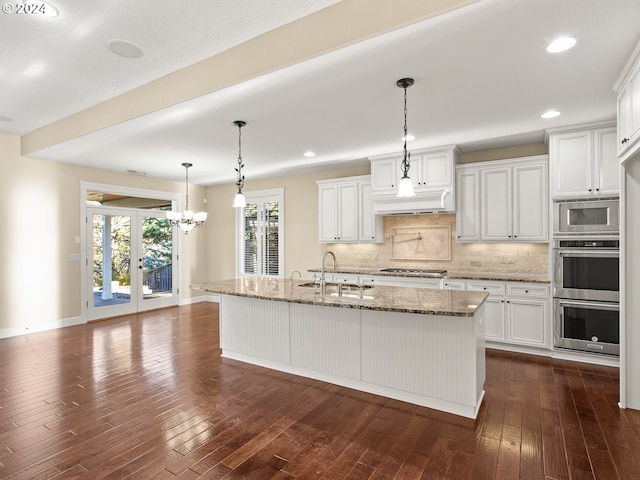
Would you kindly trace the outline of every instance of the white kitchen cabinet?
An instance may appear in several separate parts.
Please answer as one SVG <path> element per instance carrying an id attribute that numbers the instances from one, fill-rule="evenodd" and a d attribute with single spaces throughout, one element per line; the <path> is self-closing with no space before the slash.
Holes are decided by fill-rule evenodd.
<path id="1" fill-rule="evenodd" d="M 359 239 L 361 242 L 384 243 L 383 228 L 383 217 L 378 215 L 373 215 L 373 207 L 371 193 L 371 181 L 359 181 L 359 204 L 358 219 Z"/>
<path id="2" fill-rule="evenodd" d="M 555 198 L 576 198 L 594 196 L 619 195 L 619 165 L 616 149 L 616 126 L 610 125 L 594 126 L 587 128 L 578 126 L 569 130 L 554 129 L 549 131 L 551 180 L 552 190 L 551 194 Z"/>
<path id="3" fill-rule="evenodd" d="M 483 291 L 489 293 L 489 297 L 485 300 L 485 339 L 488 341 L 521 346 L 529 346 L 540 348 L 551 349 L 551 342 L 550 293 L 548 285 L 517 282 L 501 282 L 467 281 L 467 289 L 471 291 Z"/>
<path id="4" fill-rule="evenodd" d="M 467 290 L 472 291 L 479 291 L 488 293 L 489 297 L 485 301 L 485 339 L 490 341 L 507 342 L 505 321 L 504 294 L 504 283 L 476 281 L 469 281 L 467 284 Z"/>
<path id="5" fill-rule="evenodd" d="M 511 167 L 506 166 L 498 168 L 483 168 L 481 171 L 481 239 L 485 241 L 503 241 L 512 239 L 512 211 L 511 190 L 512 186 L 511 177 Z"/>
<path id="6" fill-rule="evenodd" d="M 419 278 L 387 276 L 377 276 L 377 285 L 396 286 L 404 286 L 416 288 L 425 288 L 440 289 L 442 284 L 442 278 L 427 278 L 423 277 Z"/>
<path id="7" fill-rule="evenodd" d="M 506 295 L 506 307 L 507 341 L 511 344 L 547 348 L 551 348 L 550 290 L 546 285 L 520 283 L 518 284 L 507 284 Z"/>
<path id="8" fill-rule="evenodd" d="M 483 162 L 459 166 L 456 173 L 459 210 L 456 216 L 457 238 L 458 242 L 548 242 L 548 176 L 546 155 L 518 159 Z"/>
<path id="9" fill-rule="evenodd" d="M 318 181 L 318 200 L 319 242 L 324 243 L 340 243 L 383 242 L 382 223 L 382 218 L 374 216 L 371 211 L 370 190 L 370 176 L 360 176 Z"/>
<path id="10" fill-rule="evenodd" d="M 371 162 L 371 192 L 375 195 L 389 195 L 397 193 L 398 183 L 400 176 L 400 162 L 397 156 L 386 158 L 381 158 Z"/>
<path id="11" fill-rule="evenodd" d="M 640 40 L 636 45 L 620 75 L 614 86 L 617 96 L 617 119 L 618 123 L 617 142 L 617 155 L 622 162 L 634 155 L 640 147 Z"/>
<path id="12" fill-rule="evenodd" d="M 512 199 L 513 203 L 512 214 L 512 230 L 513 240 L 529 242 L 546 242 L 548 238 L 548 181 L 547 160 L 542 163 L 520 164 L 512 166 Z"/>
<path id="13" fill-rule="evenodd" d="M 444 279 L 442 283 L 442 289 L 449 290 L 453 290 L 462 291 L 466 290 L 466 282 L 461 280 L 456 280 Z"/>
<path id="14" fill-rule="evenodd" d="M 470 170 L 461 170 L 456 172 L 456 203 L 457 207 L 456 216 L 456 233 L 458 241 L 478 241 L 481 239 L 480 216 L 480 171 L 476 169 Z"/>
<path id="15" fill-rule="evenodd" d="M 508 343 L 540 347 L 549 347 L 548 334 L 548 317 L 549 301 L 533 300 L 507 297 L 507 303 Z"/>
<path id="16" fill-rule="evenodd" d="M 336 273 L 335 273 L 332 280 L 334 283 L 351 284 L 357 284 L 359 279 L 358 280 L 358 275 L 354 274 Z"/>
<path id="17" fill-rule="evenodd" d="M 455 168 L 452 168 L 452 156 L 450 151 L 437 152 L 420 155 L 411 158 L 411 175 L 412 181 L 416 194 L 422 191 L 427 191 L 432 188 L 449 187 L 453 184 L 453 177 Z"/>

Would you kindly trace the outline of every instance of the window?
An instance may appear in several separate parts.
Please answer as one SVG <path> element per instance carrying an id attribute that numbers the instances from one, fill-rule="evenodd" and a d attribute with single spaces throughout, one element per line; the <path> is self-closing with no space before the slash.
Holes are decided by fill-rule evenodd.
<path id="1" fill-rule="evenodd" d="M 282 276 L 284 259 L 283 257 L 284 225 L 283 207 L 284 203 L 284 189 L 273 190 L 245 193 L 246 208 L 236 210 L 236 230 L 237 234 L 236 251 L 238 276 L 260 275 L 273 276 Z"/>

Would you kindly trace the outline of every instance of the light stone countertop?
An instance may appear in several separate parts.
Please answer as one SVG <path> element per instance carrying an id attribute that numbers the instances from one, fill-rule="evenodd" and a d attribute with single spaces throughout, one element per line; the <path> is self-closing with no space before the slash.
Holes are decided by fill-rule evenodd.
<path id="1" fill-rule="evenodd" d="M 456 291 L 422 288 L 379 286 L 364 289 L 361 298 L 359 288 L 338 297 L 336 287 L 328 288 L 324 296 L 318 286 L 301 286 L 309 281 L 262 277 L 247 277 L 247 278 L 224 280 L 191 285 L 191 289 L 217 294 L 239 296 L 278 301 L 337 307 L 400 312 L 447 316 L 468 317 L 473 316 L 478 307 L 484 302 L 488 294 L 481 292 Z"/>
<path id="2" fill-rule="evenodd" d="M 501 281 L 512 282 L 550 283 L 550 277 L 546 274 L 538 274 L 495 272 L 476 272 L 449 270 L 448 269 L 446 276 L 440 278 L 467 280 Z M 379 268 L 343 267 L 336 269 L 328 268 L 324 271 L 329 274 L 341 273 L 346 274 L 369 275 L 388 276 L 414 278 L 435 278 L 431 275 L 426 275 L 418 273 L 404 272 L 384 272 Z M 320 273 L 322 268 L 314 268 L 307 271 Z M 441 270 L 447 270 L 445 266 Z"/>

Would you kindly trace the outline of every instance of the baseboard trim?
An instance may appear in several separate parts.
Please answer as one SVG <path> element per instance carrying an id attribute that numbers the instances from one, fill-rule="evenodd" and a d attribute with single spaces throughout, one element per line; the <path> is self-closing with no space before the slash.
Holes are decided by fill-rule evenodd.
<path id="1" fill-rule="evenodd" d="M 66 327 L 84 324 L 86 323 L 81 316 L 77 316 L 41 324 L 33 325 L 28 325 L 0 330 L 0 339 L 23 335 L 33 333 L 51 330 Z"/>

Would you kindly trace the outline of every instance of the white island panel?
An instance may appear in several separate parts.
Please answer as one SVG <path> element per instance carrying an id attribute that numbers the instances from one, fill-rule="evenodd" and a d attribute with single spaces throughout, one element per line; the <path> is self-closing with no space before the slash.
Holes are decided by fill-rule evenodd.
<path id="1" fill-rule="evenodd" d="M 234 352 L 272 361 L 286 363 L 290 363 L 289 332 L 289 303 L 257 300 L 225 295 L 220 297 L 220 346 L 223 351 L 229 353 Z"/>
<path id="2" fill-rule="evenodd" d="M 473 417 L 483 395 L 484 373 L 484 332 L 483 309 L 479 308 L 476 317 L 451 317 L 395 313 L 379 311 L 366 312 L 362 319 L 362 381 L 430 398 L 434 407 L 446 398 L 447 406 L 435 407 Z"/>
<path id="3" fill-rule="evenodd" d="M 360 310 L 335 307 L 320 307 L 311 305 L 291 304 L 290 313 L 291 364 L 297 366 L 353 379 L 359 379 L 360 375 Z"/>

